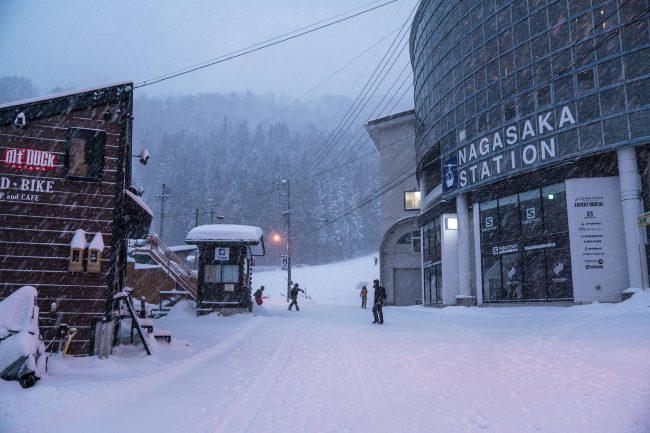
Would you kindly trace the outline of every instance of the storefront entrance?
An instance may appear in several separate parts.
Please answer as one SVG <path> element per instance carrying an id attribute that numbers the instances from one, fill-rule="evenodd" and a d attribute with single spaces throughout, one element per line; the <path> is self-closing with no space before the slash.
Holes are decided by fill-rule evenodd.
<path id="1" fill-rule="evenodd" d="M 567 219 L 565 187 L 563 183 L 539 189 L 532 190 L 480 204 L 481 222 L 481 246 L 484 302 L 573 300 L 570 251 Z"/>

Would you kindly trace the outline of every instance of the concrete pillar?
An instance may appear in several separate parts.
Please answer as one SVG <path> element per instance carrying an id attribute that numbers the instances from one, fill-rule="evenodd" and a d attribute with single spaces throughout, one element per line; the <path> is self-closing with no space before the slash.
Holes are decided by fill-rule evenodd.
<path id="1" fill-rule="evenodd" d="M 476 300 L 478 305 L 483 304 L 482 271 L 481 242 L 481 231 L 480 208 L 479 203 L 474 203 L 473 206 L 474 247 L 476 288 Z"/>
<path id="2" fill-rule="evenodd" d="M 474 305 L 474 300 L 471 291 L 470 266 L 470 239 L 469 220 L 467 198 L 466 194 L 459 194 L 456 198 L 458 233 L 458 272 L 459 294 L 457 297 L 457 304 L 466 305 Z"/>
<path id="3" fill-rule="evenodd" d="M 642 240 L 646 237 L 641 235 L 637 222 L 637 216 L 643 213 L 643 205 L 641 199 L 641 186 L 634 146 L 617 149 L 618 164 L 623 216 L 629 282 L 630 288 L 648 288 L 648 273 L 646 255 L 640 253 L 643 247 Z"/>

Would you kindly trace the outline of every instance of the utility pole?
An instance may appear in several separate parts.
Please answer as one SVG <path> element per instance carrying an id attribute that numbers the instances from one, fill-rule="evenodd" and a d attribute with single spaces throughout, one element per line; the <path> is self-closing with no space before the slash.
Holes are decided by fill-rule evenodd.
<path id="1" fill-rule="evenodd" d="M 171 196 L 170 191 L 171 193 L 171 188 L 167 186 L 163 182 L 162 187 L 162 191 L 160 195 L 155 197 L 161 200 L 160 220 L 159 231 L 160 239 L 163 240 L 164 225 L 165 211 L 165 200 Z"/>
<path id="2" fill-rule="evenodd" d="M 196 208 L 195 221 L 195 227 L 199 226 L 198 225 L 199 212 L 199 208 Z"/>
<path id="3" fill-rule="evenodd" d="M 281 184 L 286 184 L 287 188 L 287 210 L 283 214 L 287 219 L 287 303 L 289 300 L 292 281 L 291 278 L 291 216 L 291 206 L 290 183 L 290 179 L 285 179 L 280 181 Z"/>

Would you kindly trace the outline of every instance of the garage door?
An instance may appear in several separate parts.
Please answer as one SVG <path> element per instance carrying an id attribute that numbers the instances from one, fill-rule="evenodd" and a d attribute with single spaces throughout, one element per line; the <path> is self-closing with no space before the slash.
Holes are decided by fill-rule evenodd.
<path id="1" fill-rule="evenodd" d="M 416 305 L 416 299 L 421 299 L 421 273 L 420 269 L 414 268 L 395 268 L 393 277 L 395 297 L 395 305 Z"/>

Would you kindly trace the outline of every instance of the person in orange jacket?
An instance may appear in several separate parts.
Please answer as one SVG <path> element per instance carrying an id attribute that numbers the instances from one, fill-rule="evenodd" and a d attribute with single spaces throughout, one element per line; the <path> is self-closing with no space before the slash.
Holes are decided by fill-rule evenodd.
<path id="1" fill-rule="evenodd" d="M 360 295 L 362 301 L 361 306 L 361 308 L 366 309 L 367 296 L 368 292 L 368 291 L 365 285 L 364 285 L 361 290 Z"/>

